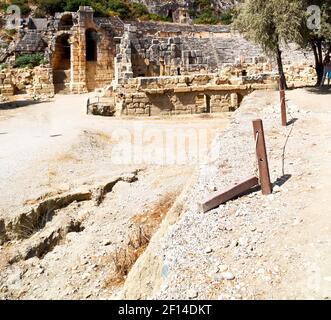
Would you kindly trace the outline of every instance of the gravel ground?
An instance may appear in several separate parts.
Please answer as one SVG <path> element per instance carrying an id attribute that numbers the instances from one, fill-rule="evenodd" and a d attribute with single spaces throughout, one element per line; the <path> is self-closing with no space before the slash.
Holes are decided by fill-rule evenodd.
<path id="1" fill-rule="evenodd" d="M 330 185 L 330 176 L 329 165 L 331 158 L 331 148 L 328 141 L 331 135 L 331 115 L 329 109 L 329 95 L 321 95 L 300 89 L 288 93 L 288 106 L 290 115 L 295 121 L 285 129 L 280 126 L 280 120 L 278 98 L 275 92 L 256 92 L 245 99 L 225 134 L 218 135 L 212 149 L 212 153 L 219 154 L 218 158 L 200 167 L 198 182 L 192 189 L 185 202 L 190 204 L 178 223 L 171 227 L 166 237 L 160 240 L 163 244 L 162 249 L 158 254 L 163 260 L 162 276 L 163 283 L 158 293 L 153 295 L 154 299 L 307 299 L 329 299 L 331 292 L 331 262 L 329 254 L 331 247 L 330 199 L 327 195 Z M 252 120 L 261 117 L 264 123 L 272 182 L 274 183 L 274 194 L 263 197 L 260 191 L 254 191 L 248 195 L 228 203 L 206 214 L 200 213 L 197 204 L 213 190 L 221 190 L 238 181 L 255 173 L 255 162 Z M 285 169 L 282 173 L 282 154 L 285 143 Z"/>

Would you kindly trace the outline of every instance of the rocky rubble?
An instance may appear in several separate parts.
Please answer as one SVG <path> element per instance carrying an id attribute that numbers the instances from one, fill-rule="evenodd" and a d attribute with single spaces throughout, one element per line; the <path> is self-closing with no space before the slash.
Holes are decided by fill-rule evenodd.
<path id="1" fill-rule="evenodd" d="M 223 136 L 218 136 L 213 147 L 214 151 L 220 153 L 219 159 L 201 168 L 198 183 L 192 191 L 191 198 L 192 208 L 184 214 L 181 220 L 169 233 L 164 242 L 161 254 L 164 258 L 164 264 L 170 271 L 164 282 L 167 283 L 156 297 L 160 299 L 181 297 L 190 298 L 189 292 L 193 289 L 199 292 L 199 298 L 229 299 L 256 298 L 256 294 L 246 282 L 254 280 L 265 282 L 267 286 L 279 280 L 280 271 L 277 266 L 264 262 L 264 244 L 281 220 L 279 214 L 285 206 L 281 199 L 286 192 L 286 184 L 281 186 L 286 180 L 279 169 L 281 153 L 281 146 L 287 134 L 288 129 L 279 130 L 279 120 L 278 105 L 273 104 L 263 108 L 255 98 L 252 105 L 253 98 L 249 97 L 235 116 L 227 133 Z M 230 202 L 206 214 L 199 213 L 196 200 L 202 201 L 207 194 L 214 190 L 221 190 L 237 181 L 255 173 L 255 156 L 251 120 L 255 117 L 263 115 L 265 131 L 277 133 L 267 141 L 271 165 L 271 175 L 277 186 L 273 195 L 265 197 L 257 190 L 246 196 Z M 294 117 L 304 117 L 297 108 L 290 114 Z M 260 261 L 260 265 L 254 265 L 255 261 Z"/>
<path id="2" fill-rule="evenodd" d="M 305 169 L 306 163 L 297 156 L 294 169 L 292 160 L 285 163 L 286 174 L 282 174 L 282 152 L 284 144 L 291 132 L 291 128 L 280 128 L 279 106 L 273 99 L 268 106 L 263 105 L 264 101 L 259 99 L 261 93 L 255 92 L 245 100 L 241 108 L 237 111 L 227 133 L 216 138 L 213 148 L 214 152 L 220 156 L 215 160 L 200 168 L 198 181 L 187 200 L 191 205 L 177 224 L 173 226 L 163 241 L 163 246 L 159 254 L 163 259 L 163 268 L 169 271 L 163 275 L 163 284 L 159 292 L 152 298 L 161 299 L 249 299 L 262 297 L 273 298 L 272 288 L 280 282 L 285 271 L 279 268 L 280 261 L 270 259 L 269 252 L 278 244 L 271 239 L 287 224 L 301 225 L 303 220 L 294 216 L 288 210 L 290 203 L 288 199 L 289 188 L 296 188 L 287 182 L 291 175 L 296 176 Z M 260 191 L 254 190 L 249 194 L 227 203 L 205 214 L 200 213 L 197 204 L 213 190 L 222 190 L 235 182 L 253 174 L 255 170 L 255 155 L 251 120 L 257 117 L 263 118 L 266 133 L 271 173 L 271 179 L 274 183 L 274 193 L 269 196 L 262 196 Z M 293 105 L 289 105 L 289 113 L 292 118 L 304 121 L 310 114 Z M 298 253 L 283 248 L 284 259 L 295 260 Z M 300 205 L 297 210 L 303 209 Z"/>
<path id="3" fill-rule="evenodd" d="M 10 96 L 21 93 L 28 94 L 32 96 L 41 96 L 46 95 L 50 97 L 54 95 L 54 87 L 52 83 L 51 69 L 43 67 L 37 67 L 33 69 L 13 69 L 11 68 L 0 70 L 0 95 L 2 92 L 3 95 Z"/>

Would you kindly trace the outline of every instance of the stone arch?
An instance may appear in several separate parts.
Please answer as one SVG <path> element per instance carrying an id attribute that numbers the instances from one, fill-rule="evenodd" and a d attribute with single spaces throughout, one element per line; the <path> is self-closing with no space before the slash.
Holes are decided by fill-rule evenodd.
<path id="1" fill-rule="evenodd" d="M 65 33 L 58 36 L 55 41 L 55 48 L 52 61 L 53 69 L 56 70 L 66 70 L 70 69 L 71 58 L 71 54 L 70 35 Z"/>
<path id="2" fill-rule="evenodd" d="M 67 90 L 70 83 L 71 73 L 71 53 L 70 34 L 64 33 L 60 35 L 55 39 L 55 45 L 52 60 L 53 77 L 53 81 L 56 93 Z"/>
<path id="3" fill-rule="evenodd" d="M 174 21 L 174 10 L 170 9 L 169 9 L 167 14 L 167 18 L 172 21 Z"/>
<path id="4" fill-rule="evenodd" d="M 59 27 L 58 25 L 59 30 L 70 30 L 73 26 L 74 25 L 73 21 L 73 17 L 71 13 L 67 13 L 62 16 L 59 22 Z"/>

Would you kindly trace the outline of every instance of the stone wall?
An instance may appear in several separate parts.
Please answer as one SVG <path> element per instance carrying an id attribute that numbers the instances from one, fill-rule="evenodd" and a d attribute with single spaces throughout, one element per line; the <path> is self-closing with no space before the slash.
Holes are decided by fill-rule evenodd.
<path id="1" fill-rule="evenodd" d="M 41 96 L 50 96 L 54 95 L 54 87 L 52 83 L 52 70 L 49 68 L 38 67 L 33 69 L 7 69 L 0 71 L 0 94 L 4 96 L 12 96 L 15 94 L 25 94 Z"/>
<path id="2" fill-rule="evenodd" d="M 255 90 L 273 88 L 277 86 L 277 76 L 271 76 L 261 80 L 260 83 L 249 83 L 249 80 L 242 77 L 230 80 L 231 79 L 214 74 L 205 74 L 203 75 L 140 78 L 136 78 L 127 80 L 121 80 L 115 91 L 110 94 L 109 101 L 113 101 L 116 109 L 116 115 L 121 116 L 150 116 L 207 113 L 224 112 L 233 111 L 238 108 L 244 96 Z"/>

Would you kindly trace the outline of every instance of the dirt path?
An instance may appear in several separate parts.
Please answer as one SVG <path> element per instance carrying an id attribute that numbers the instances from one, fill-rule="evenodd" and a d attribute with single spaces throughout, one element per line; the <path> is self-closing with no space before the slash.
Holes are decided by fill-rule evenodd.
<path id="1" fill-rule="evenodd" d="M 300 209 L 293 212 L 294 225 L 284 228 L 278 244 L 280 251 L 282 247 L 292 251 L 292 255 L 301 257 L 293 263 L 288 263 L 282 267 L 287 272 L 275 294 L 275 298 L 310 299 L 331 299 L 331 200 L 329 195 L 331 187 L 331 173 L 330 169 L 331 157 L 331 147 L 330 143 L 331 133 L 331 94 L 315 94 L 315 90 L 302 90 L 293 91 L 288 93 L 289 102 L 295 104 L 302 110 L 308 112 L 306 119 L 299 121 L 294 125 L 293 134 L 289 141 L 289 152 L 296 152 L 291 157 L 304 164 L 304 168 L 300 166 L 298 171 L 293 168 L 293 175 L 296 182 L 294 187 L 297 192 L 290 193 L 288 202 L 295 204 Z"/>
<path id="2" fill-rule="evenodd" d="M 229 120 L 228 114 L 212 117 L 157 118 L 132 120 L 87 116 L 84 107 L 87 96 L 57 96 L 54 102 L 37 104 L 11 110 L 0 110 L 1 142 L 2 150 L 0 156 L 0 239 L 4 243 L 0 248 L 0 296 L 5 298 L 52 299 L 62 298 L 66 299 L 107 298 L 122 284 L 127 271 L 144 248 L 180 192 L 203 157 L 216 131 L 225 127 Z"/>

